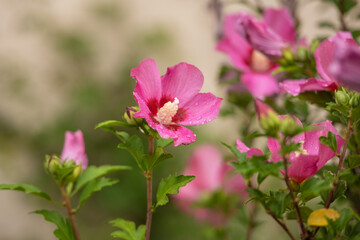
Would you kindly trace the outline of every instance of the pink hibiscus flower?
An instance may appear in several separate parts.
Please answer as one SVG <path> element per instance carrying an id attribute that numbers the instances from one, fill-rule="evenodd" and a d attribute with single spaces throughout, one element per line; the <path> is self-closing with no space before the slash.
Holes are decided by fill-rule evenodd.
<path id="1" fill-rule="evenodd" d="M 258 50 L 271 58 L 277 58 L 282 56 L 282 50 L 285 48 L 294 47 L 296 42 L 296 34 L 294 21 L 291 16 L 287 8 L 283 8 L 277 9 L 269 8 L 264 11 L 264 21 L 259 21 L 249 15 L 244 15 L 237 23 L 237 29 L 242 36 L 252 45 L 252 47 Z"/>
<path id="2" fill-rule="evenodd" d="M 336 56 L 335 53 L 337 50 L 339 44 L 335 44 L 335 42 L 342 43 L 346 45 L 357 45 L 353 39 L 351 34 L 347 32 L 338 32 L 336 35 L 329 38 L 321 43 L 315 52 L 316 68 L 321 78 L 315 78 L 295 80 L 287 80 L 280 84 L 280 87 L 292 95 L 296 96 L 301 93 L 307 91 L 333 91 L 337 89 L 339 85 L 339 80 L 335 75 L 331 73 L 330 68 L 331 63 L 334 62 Z"/>
<path id="3" fill-rule="evenodd" d="M 137 118 L 145 118 L 150 127 L 158 131 L 159 135 L 163 138 L 173 138 L 175 147 L 181 144 L 190 144 L 196 140 L 194 133 L 184 126 L 200 125 L 213 120 L 218 116 L 222 99 L 217 97 L 210 93 L 199 93 L 204 81 L 203 76 L 200 70 L 194 66 L 186 63 L 181 63 L 167 69 L 167 73 L 161 77 L 154 59 L 145 59 L 138 67 L 131 70 L 131 75 L 137 82 L 134 92 L 134 97 L 140 108 L 140 110 L 133 115 Z"/>
<path id="4" fill-rule="evenodd" d="M 224 37 L 217 43 L 216 49 L 225 53 L 228 55 L 233 65 L 238 69 L 244 73 L 241 75 L 242 82 L 235 85 L 245 85 L 249 92 L 256 98 L 261 98 L 278 93 L 279 89 L 276 78 L 271 75 L 271 73 L 277 66 L 266 56 L 259 51 L 254 49 L 239 33 L 236 29 L 236 23 L 250 17 L 246 14 L 240 13 L 242 14 L 231 14 L 226 17 L 224 23 Z M 239 88 L 239 86 L 234 86 L 234 88 Z"/>
<path id="5" fill-rule="evenodd" d="M 301 149 L 298 151 L 290 153 L 288 160 L 291 164 L 288 169 L 289 178 L 294 181 L 300 183 L 317 173 L 329 160 L 335 156 L 335 154 L 331 149 L 331 148 L 321 143 L 318 137 L 324 136 L 328 137 L 328 132 L 331 132 L 336 135 L 337 143 L 337 152 L 339 152 L 345 140 L 339 136 L 331 121 L 327 120 L 328 121 L 312 125 L 319 128 L 319 129 L 308 131 L 291 138 L 296 143 L 301 143 Z M 268 149 L 272 152 L 271 161 L 276 162 L 283 161 L 282 157 L 279 153 L 280 149 L 281 149 L 280 144 L 275 138 L 268 138 Z M 299 119 L 295 119 L 299 125 L 302 125 Z M 286 116 L 280 116 L 280 118 L 284 118 Z"/>
<path id="6" fill-rule="evenodd" d="M 85 150 L 85 146 L 84 141 L 83 134 L 81 130 L 77 130 L 75 133 L 69 132 L 71 131 L 66 131 L 65 136 L 65 140 L 63 150 L 61 156 L 62 161 L 67 161 L 74 160 L 77 165 L 81 164 L 83 171 L 88 165 L 88 159 Z"/>
<path id="7" fill-rule="evenodd" d="M 209 145 L 204 145 L 197 148 L 190 157 L 184 172 L 185 175 L 196 175 L 195 179 L 184 187 L 180 189 L 179 194 L 175 195 L 176 202 L 182 210 L 194 216 L 198 219 L 208 221 L 214 225 L 221 225 L 225 223 L 228 216 L 220 210 L 210 209 L 204 207 L 194 208 L 194 203 L 199 202 L 206 194 L 210 194 L 221 189 L 230 194 L 239 194 L 242 196 L 247 196 L 246 190 L 246 185 L 243 178 L 238 174 L 235 175 L 234 169 L 223 161 L 222 155 L 216 147 Z"/>

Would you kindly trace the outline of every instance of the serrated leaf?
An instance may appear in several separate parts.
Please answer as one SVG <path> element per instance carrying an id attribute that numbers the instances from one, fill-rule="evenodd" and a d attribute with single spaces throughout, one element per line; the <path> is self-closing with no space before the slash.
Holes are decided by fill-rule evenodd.
<path id="1" fill-rule="evenodd" d="M 306 222 L 309 216 L 313 210 L 308 207 L 304 206 L 300 207 L 299 207 L 303 222 Z M 288 220 L 294 220 L 298 219 L 298 218 L 297 214 L 295 210 L 291 210 L 293 211 L 288 212 L 286 216 Z"/>
<path id="2" fill-rule="evenodd" d="M 127 170 L 131 169 L 130 167 L 126 166 L 119 165 L 115 165 L 111 166 L 112 165 L 105 165 L 97 167 L 95 166 L 90 166 L 87 168 L 85 170 L 79 177 L 76 184 L 74 191 L 72 195 L 76 193 L 87 184 L 91 181 L 95 180 L 108 174 L 116 172 L 123 170 Z"/>
<path id="3" fill-rule="evenodd" d="M 157 147 L 156 147 L 154 152 L 153 155 L 149 156 L 150 155 L 145 155 L 143 158 L 144 164 L 146 168 L 146 170 L 150 170 L 154 168 L 156 165 L 165 160 L 173 157 L 173 155 L 166 152 L 164 152 L 163 148 L 159 146 Z"/>
<path id="4" fill-rule="evenodd" d="M 243 153 L 238 150 L 235 146 L 231 146 L 227 144 L 222 142 L 222 144 L 228 148 L 235 156 L 240 163 L 245 162 L 243 161 L 247 161 L 247 156 L 246 152 L 243 152 Z"/>
<path id="5" fill-rule="evenodd" d="M 116 231 L 110 234 L 114 237 L 117 238 L 121 238 L 125 240 L 144 240 L 145 236 L 146 226 L 144 225 L 140 225 L 136 230 L 136 226 L 134 222 L 125 220 L 121 218 L 110 221 L 112 225 L 121 229 L 121 231 Z"/>
<path id="6" fill-rule="evenodd" d="M 46 221 L 53 223 L 57 226 L 58 229 L 54 230 L 54 235 L 60 240 L 76 240 L 70 221 L 68 220 L 65 221 L 62 216 L 58 212 L 54 211 L 44 210 L 39 210 L 32 212 L 34 213 L 42 215 Z"/>
<path id="7" fill-rule="evenodd" d="M 129 134 L 125 132 L 116 132 L 116 134 L 121 140 L 123 142 L 118 144 L 118 148 L 128 150 L 129 152 L 133 157 L 141 170 L 145 171 L 143 164 L 143 157 L 145 156 L 143 143 L 142 141 L 137 135 L 129 136 Z"/>
<path id="8" fill-rule="evenodd" d="M 0 190 L 10 190 L 21 191 L 27 194 L 31 194 L 45 199 L 49 201 L 52 201 L 49 195 L 38 188 L 32 185 L 26 184 L 0 184 Z"/>
<path id="9" fill-rule="evenodd" d="M 285 191 L 279 190 L 281 191 L 274 192 L 270 192 L 270 194 L 267 199 L 266 204 L 272 211 L 278 218 L 282 218 L 282 216 L 288 206 L 291 201 L 291 197 L 289 193 L 286 191 Z"/>
<path id="10" fill-rule="evenodd" d="M 80 197 L 79 198 L 79 205 L 77 208 L 77 210 L 79 210 L 83 204 L 90 196 L 96 192 L 101 191 L 103 187 L 111 186 L 119 182 L 119 181 L 115 179 L 111 179 L 102 177 L 102 178 L 91 181 L 88 183 L 81 193 Z"/>
<path id="11" fill-rule="evenodd" d="M 308 179 L 301 184 L 300 189 L 301 194 L 300 196 L 302 200 L 306 202 L 309 200 L 318 196 L 323 192 L 328 191 L 332 188 L 332 184 L 331 181 L 328 181 L 318 178 L 313 177 Z"/>
<path id="12" fill-rule="evenodd" d="M 332 150 L 333 151 L 336 153 L 337 149 L 337 142 L 336 135 L 333 133 L 329 131 L 328 133 L 328 137 L 321 136 L 319 139 L 322 144 L 329 146 Z"/>
<path id="13" fill-rule="evenodd" d="M 349 167 L 352 169 L 360 166 L 360 155 L 350 155 L 348 158 Z"/>
<path id="14" fill-rule="evenodd" d="M 166 178 L 162 179 L 159 185 L 157 192 L 157 202 L 155 206 L 155 208 L 159 206 L 163 206 L 169 202 L 168 196 L 166 195 L 171 194 L 175 194 L 179 193 L 179 188 L 184 186 L 188 183 L 195 179 L 195 176 L 191 176 L 179 175 L 175 174 L 171 175 Z"/>

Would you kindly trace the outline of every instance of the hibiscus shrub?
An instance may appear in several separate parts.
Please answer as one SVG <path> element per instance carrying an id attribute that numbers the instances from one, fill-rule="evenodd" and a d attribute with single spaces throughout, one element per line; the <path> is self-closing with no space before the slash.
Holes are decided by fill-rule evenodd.
<path id="1" fill-rule="evenodd" d="M 301 36 L 297 30 L 301 23 L 297 15 L 297 0 L 282 1 L 284 6 L 280 8 L 265 8 L 258 2 L 254 5 L 247 1 L 240 2 L 254 8 L 261 18 L 245 12 L 226 15 L 221 23 L 222 33 L 219 37 L 216 49 L 227 55 L 230 63 L 224 64 L 220 69 L 219 79 L 228 89 L 225 103 L 221 106 L 223 99 L 209 93 L 200 93 L 204 80 L 202 72 L 196 67 L 184 62 L 168 68 L 162 77 L 154 60 L 150 58 L 144 60 L 130 71 L 130 76 L 137 82 L 133 94 L 137 106 L 127 107 L 122 120 L 107 120 L 94 127 L 111 133 L 119 139 L 118 148 L 128 151 L 135 161 L 146 182 L 146 219 L 144 224 L 138 226 L 129 219 L 118 218 L 109 222 L 118 230 L 111 233 L 111 237 L 129 240 L 150 240 L 152 217 L 158 208 L 169 203 L 171 197 L 178 209 L 209 226 L 209 230 L 205 236 L 209 239 L 253 239 L 260 222 L 260 214 L 268 214 L 289 239 L 343 239 L 360 240 L 360 176 L 360 104 L 360 48 L 356 40 L 357 31 L 350 26 L 345 17 L 357 6 L 357 2 L 352 0 L 324 1 L 338 8 L 340 27 L 334 35 L 324 39 L 315 39 L 310 42 Z M 64 148 L 60 157 L 56 155 L 46 156 L 45 169 L 58 185 L 63 201 L 57 202 L 37 187 L 26 184 L 1 184 L 0 189 L 24 191 L 66 208 L 67 218 L 56 211 L 44 210 L 35 211 L 57 227 L 53 234 L 60 240 L 79 240 L 81 235 L 74 216 L 92 194 L 117 183 L 117 179 L 104 177 L 109 174 L 131 168 L 120 165 L 89 166 L 82 133 L 79 129 L 76 133 L 66 132 Z M 244 114 L 240 133 L 234 132 L 234 145 L 219 140 L 218 144 L 208 143 L 198 146 L 190 156 L 183 174 L 173 173 L 161 179 L 156 187 L 153 183 L 153 169 L 174 156 L 166 150 L 169 145 L 181 148 L 196 141 L 196 136 L 189 127 L 202 125 L 215 119 L 220 115 L 227 118 L 236 117 L 239 110 Z M 222 12 L 220 1 L 211 1 L 219 17 Z M 289 222 L 294 222 L 298 228 L 293 229 Z"/>

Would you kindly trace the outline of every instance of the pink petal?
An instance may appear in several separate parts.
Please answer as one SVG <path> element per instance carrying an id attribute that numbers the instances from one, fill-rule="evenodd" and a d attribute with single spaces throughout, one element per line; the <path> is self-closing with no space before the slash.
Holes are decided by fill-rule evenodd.
<path id="1" fill-rule="evenodd" d="M 245 152 L 247 153 L 247 157 L 250 158 L 253 156 L 259 156 L 263 155 L 263 153 L 260 149 L 254 148 L 248 148 L 243 142 L 238 139 L 236 141 L 238 150 L 241 152 Z"/>
<path id="2" fill-rule="evenodd" d="M 172 67 L 169 67 L 166 74 L 161 78 L 162 90 L 163 95 L 162 98 L 168 98 L 172 99 L 176 97 L 179 99 L 179 107 L 181 108 L 199 92 L 203 84 L 204 78 L 202 73 L 199 69 L 192 65 L 185 63 L 180 63 Z"/>
<path id="3" fill-rule="evenodd" d="M 243 14 L 233 14 L 226 16 L 224 23 L 224 37 L 217 43 L 216 49 L 225 53 L 230 57 L 230 59 L 234 66 L 243 71 L 247 71 L 250 69 L 249 65 L 249 61 L 252 50 L 252 48 L 242 36 L 237 32 L 235 28 L 235 24 L 238 19 L 242 18 Z"/>
<path id="4" fill-rule="evenodd" d="M 153 59 L 148 58 L 142 61 L 137 68 L 132 68 L 130 76 L 135 79 L 137 83 L 134 91 L 143 99 L 147 102 L 152 99 L 159 101 L 161 96 L 161 80 L 159 71 L 157 65 Z"/>
<path id="5" fill-rule="evenodd" d="M 179 109 L 180 114 L 182 112 L 183 116 L 179 117 L 182 120 L 176 121 L 177 116 L 175 115 L 173 119 L 178 123 L 184 125 L 190 126 L 197 125 L 201 125 L 207 122 L 214 120 L 218 116 L 222 99 L 217 97 L 210 93 L 198 93 L 181 109 Z M 180 102 L 181 104 L 181 99 Z"/>
<path id="6" fill-rule="evenodd" d="M 267 144 L 269 149 L 272 154 L 271 155 L 271 161 L 273 162 L 277 162 L 282 161 L 282 157 L 280 153 L 279 155 L 279 152 L 281 148 L 279 143 L 276 139 L 272 138 L 268 138 Z"/>
<path id="7" fill-rule="evenodd" d="M 63 150 L 61 155 L 61 159 L 64 161 L 73 160 L 77 164 L 81 164 L 83 171 L 88 165 L 88 160 L 87 156 L 85 152 L 85 145 L 84 141 L 83 134 L 80 129 L 74 133 L 70 132 L 71 131 L 66 131 L 65 136 L 65 140 Z"/>
<path id="8" fill-rule="evenodd" d="M 265 10 L 264 15 L 264 19 L 265 23 L 285 41 L 291 44 L 294 44 L 296 39 L 296 34 L 294 21 L 290 13 L 287 8 L 284 8 L 278 9 L 269 8 Z"/>
<path id="9" fill-rule="evenodd" d="M 242 81 L 247 87 L 249 91 L 255 98 L 259 98 L 262 99 L 267 96 L 269 96 L 275 94 L 279 92 L 279 89 L 278 84 L 276 79 L 268 73 L 263 73 L 247 72 L 249 73 L 244 73 L 242 76 Z"/>
<path id="10" fill-rule="evenodd" d="M 175 124 L 165 125 L 158 124 L 152 121 L 150 123 L 148 120 L 148 124 L 154 129 L 158 131 L 159 135 L 163 138 L 167 139 L 172 138 L 174 141 L 174 146 L 178 146 L 182 144 L 186 145 L 196 141 L 196 137 L 192 131 L 191 130 L 180 125 Z"/>
<path id="11" fill-rule="evenodd" d="M 289 178 L 294 181 L 300 183 L 312 176 L 318 171 L 317 165 L 318 159 L 319 161 L 319 156 L 309 155 L 299 155 L 299 156 L 295 158 L 290 160 L 291 164 L 288 168 Z"/>
<path id="12" fill-rule="evenodd" d="M 327 40 L 321 43 L 315 52 L 316 68 L 321 77 L 326 81 L 333 82 L 337 82 L 337 81 L 333 75 L 328 71 L 329 67 L 333 60 L 335 47 L 334 42 Z"/>
<path id="13" fill-rule="evenodd" d="M 280 84 L 280 88 L 294 96 L 296 96 L 303 92 L 308 91 L 331 91 L 336 90 L 338 86 L 335 82 L 329 81 L 324 81 L 320 79 L 311 78 L 309 79 L 291 80 L 287 80 L 281 83 Z"/>

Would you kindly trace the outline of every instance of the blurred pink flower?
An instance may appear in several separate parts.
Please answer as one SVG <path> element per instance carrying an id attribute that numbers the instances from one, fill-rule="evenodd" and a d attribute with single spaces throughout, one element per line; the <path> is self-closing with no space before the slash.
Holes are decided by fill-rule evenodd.
<path id="1" fill-rule="evenodd" d="M 296 96 L 301 93 L 307 91 L 333 91 L 337 89 L 339 85 L 339 82 L 337 78 L 334 74 L 332 74 L 329 68 L 332 62 L 334 62 L 336 55 L 334 54 L 342 49 L 338 49 L 343 42 L 343 45 L 357 45 L 353 39 L 351 34 L 347 32 L 338 32 L 336 35 L 329 38 L 321 43 L 315 52 L 316 68 L 321 78 L 315 78 L 296 80 L 287 80 L 280 84 L 281 88 L 292 95 Z M 339 75 L 343 75 L 342 71 Z"/>
<path id="2" fill-rule="evenodd" d="M 81 130 L 77 130 L 75 133 L 69 132 L 71 131 L 66 131 L 65 136 L 65 140 L 63 150 L 61 155 L 61 159 L 64 161 L 68 161 L 73 160 L 77 165 L 81 164 L 83 171 L 88 165 L 88 159 L 85 150 L 85 146 L 84 141 L 83 134 Z"/>
<path id="3" fill-rule="evenodd" d="M 335 153 L 327 146 L 321 143 L 319 139 L 320 136 L 328 136 L 328 132 L 332 132 L 336 135 L 337 143 L 337 152 L 339 152 L 345 140 L 339 136 L 331 121 L 328 120 L 318 124 L 314 124 L 318 129 L 313 130 L 297 135 L 291 139 L 296 143 L 301 143 L 301 149 L 298 151 L 290 153 L 289 157 L 289 161 L 291 164 L 288 168 L 289 178 L 294 181 L 300 183 L 312 176 L 324 166 L 327 162 L 329 160 L 335 156 Z M 272 152 L 271 161 L 276 162 L 283 160 L 279 152 L 281 148 L 279 142 L 273 138 L 268 138 L 268 149 Z M 302 125 L 300 120 L 296 119 L 299 125 Z"/>
<path id="4" fill-rule="evenodd" d="M 254 49 L 239 33 L 235 28 L 237 22 L 250 16 L 246 14 L 241 13 L 239 14 L 234 14 L 228 15 L 225 19 L 223 37 L 217 44 L 216 49 L 225 53 L 228 55 L 233 65 L 238 69 L 244 73 L 241 75 L 242 82 L 236 85 L 245 85 L 249 92 L 256 98 L 263 98 L 270 95 L 276 94 L 279 90 L 278 84 L 276 78 L 271 75 L 271 73 L 277 66 L 266 56 L 257 50 Z M 240 87 L 238 86 L 234 86 L 235 89 Z"/>
<path id="5" fill-rule="evenodd" d="M 351 39 L 346 41 L 342 41 L 338 39 L 334 40 L 335 46 L 335 51 L 332 63 L 329 65 L 330 73 L 337 78 L 339 84 L 353 90 L 360 92 L 360 47 L 356 43 L 356 42 Z"/>
<path id="6" fill-rule="evenodd" d="M 283 8 L 277 9 L 269 8 L 264 11 L 264 21 L 259 21 L 250 15 L 246 15 L 237 22 L 237 29 L 242 36 L 252 45 L 252 47 L 263 53 L 271 58 L 277 58 L 282 56 L 282 50 L 285 48 L 289 48 L 294 47 L 296 40 L 296 33 L 294 21 L 291 16 L 287 8 Z"/>
<path id="7" fill-rule="evenodd" d="M 150 127 L 158 131 L 159 135 L 163 138 L 173 138 L 175 147 L 181 144 L 190 144 L 196 140 L 194 133 L 181 125 L 187 126 L 200 125 L 213 120 L 218 116 L 222 99 L 217 97 L 210 93 L 199 93 L 203 83 L 203 76 L 200 70 L 194 66 L 186 63 L 180 63 L 172 67 L 169 67 L 166 74 L 161 77 L 154 59 L 145 59 L 138 67 L 131 70 L 131 76 L 137 81 L 133 95 L 141 110 L 135 113 L 133 117 L 140 118 L 145 118 Z"/>
<path id="8" fill-rule="evenodd" d="M 241 175 L 235 173 L 233 168 L 224 162 L 221 154 L 217 148 L 211 145 L 204 145 L 197 148 L 190 157 L 184 172 L 185 175 L 196 175 L 195 179 L 184 187 L 180 188 L 179 194 L 175 195 L 176 202 L 183 211 L 193 215 L 200 220 L 206 220 L 215 225 L 221 225 L 226 221 L 227 217 L 224 213 L 215 209 L 210 209 L 203 207 L 195 208 L 193 205 L 201 200 L 205 195 L 214 193 L 219 190 L 222 190 L 229 194 L 238 194 L 242 196 L 247 196 L 245 183 Z"/>

